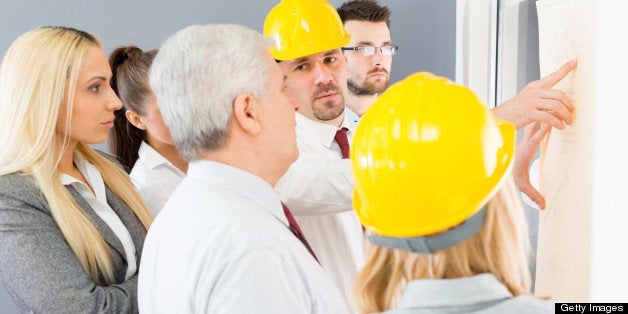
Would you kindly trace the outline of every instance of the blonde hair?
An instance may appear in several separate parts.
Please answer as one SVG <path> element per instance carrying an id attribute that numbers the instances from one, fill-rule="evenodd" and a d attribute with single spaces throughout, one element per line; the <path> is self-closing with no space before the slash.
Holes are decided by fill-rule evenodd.
<path id="1" fill-rule="evenodd" d="M 69 134 L 75 86 L 85 52 L 90 47 L 102 47 L 100 41 L 91 34 L 71 28 L 61 27 L 42 27 L 30 31 L 20 36 L 7 51 L 0 69 L 0 130 L 0 143 L 4 143 L 0 155 L 0 175 L 18 172 L 33 179 L 46 199 L 53 218 L 84 269 L 95 283 L 107 285 L 116 282 L 109 247 L 103 238 L 60 180 L 59 164 L 62 152 L 67 148 L 68 138 L 59 139 L 57 124 L 65 119 L 64 134 Z M 146 206 L 123 170 L 115 164 L 85 144 L 78 143 L 75 150 L 98 169 L 108 187 L 133 210 L 147 230 L 153 220 Z"/>
<path id="2" fill-rule="evenodd" d="M 367 251 L 367 261 L 357 278 L 354 291 L 359 310 L 364 313 L 382 312 L 396 307 L 398 299 L 405 285 L 412 280 L 423 279 L 448 279 L 472 276 L 483 273 L 490 273 L 503 283 L 514 296 L 530 293 L 531 280 L 527 254 L 529 247 L 525 218 L 517 190 L 510 176 L 499 191 L 488 203 L 485 221 L 479 232 L 457 245 L 444 249 L 432 254 L 418 254 L 403 250 L 380 247 L 369 244 Z"/>

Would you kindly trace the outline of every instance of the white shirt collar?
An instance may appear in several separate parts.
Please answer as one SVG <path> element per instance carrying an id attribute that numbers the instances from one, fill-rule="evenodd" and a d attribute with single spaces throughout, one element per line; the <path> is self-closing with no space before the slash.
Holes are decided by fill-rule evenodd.
<path id="1" fill-rule="evenodd" d="M 297 112 L 295 117 L 297 125 L 298 138 L 300 137 L 307 138 L 311 141 L 319 143 L 329 149 L 334 141 L 335 134 L 339 129 L 339 127 L 310 119 Z M 355 124 L 349 121 L 346 115 L 344 115 L 340 128 L 347 127 L 348 130 L 348 134 L 350 142 L 355 130 Z"/>
<path id="2" fill-rule="evenodd" d="M 345 113 L 346 119 L 353 123 L 357 124 L 359 122 L 360 118 L 356 113 L 347 106 L 345 108 Z"/>
<path id="3" fill-rule="evenodd" d="M 288 222 L 283 210 L 281 203 L 276 194 L 272 186 L 259 177 L 245 170 L 222 163 L 204 160 L 200 160 L 189 163 L 187 178 L 198 180 L 214 186 L 218 189 L 230 191 L 238 194 L 259 205 L 263 208 L 267 210 L 287 226 Z"/>
<path id="4" fill-rule="evenodd" d="M 153 148 L 145 142 L 143 140 L 138 151 L 138 155 L 150 170 L 152 170 L 162 165 L 164 165 L 175 170 L 177 174 L 184 178 L 185 174 L 177 168 L 169 161 Z"/>
<path id="5" fill-rule="evenodd" d="M 95 195 L 98 200 L 106 203 L 106 197 L 104 181 L 100 173 L 96 168 L 96 167 L 86 160 L 80 153 L 74 152 L 73 155 L 73 161 L 85 179 L 89 184 L 92 188 Z M 63 185 L 72 185 L 79 184 L 86 185 L 78 179 L 64 173 L 61 173 L 61 181 Z"/>

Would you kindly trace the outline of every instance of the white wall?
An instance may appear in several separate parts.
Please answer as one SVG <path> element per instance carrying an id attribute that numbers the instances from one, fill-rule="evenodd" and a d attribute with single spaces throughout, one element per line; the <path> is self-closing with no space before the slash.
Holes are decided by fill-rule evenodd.
<path id="1" fill-rule="evenodd" d="M 489 107 L 495 107 L 495 78 L 496 54 L 497 0 L 457 0 L 457 7 L 457 48 L 456 71 L 456 82 L 467 86 L 476 93 L 481 100 Z"/>
<path id="2" fill-rule="evenodd" d="M 595 124 L 593 174 L 593 208 L 591 220 L 592 237 L 591 242 L 591 252 L 590 297 L 592 302 L 628 302 L 628 290 L 625 285 L 628 280 L 628 252 L 625 248 L 628 235 L 626 224 L 628 220 L 628 200 L 626 196 L 626 180 L 628 176 L 628 151 L 624 146 L 626 135 L 626 117 L 628 117 L 628 108 L 625 101 L 625 78 L 628 68 L 628 60 L 625 55 L 626 45 L 624 39 L 628 24 L 625 14 L 628 10 L 628 2 L 620 1 L 601 1 L 598 5 L 598 52 L 597 59 L 598 71 Z"/>

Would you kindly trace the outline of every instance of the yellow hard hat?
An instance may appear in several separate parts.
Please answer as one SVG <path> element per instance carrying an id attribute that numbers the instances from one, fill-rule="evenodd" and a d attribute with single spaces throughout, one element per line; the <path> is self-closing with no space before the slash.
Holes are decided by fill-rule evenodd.
<path id="1" fill-rule="evenodd" d="M 496 119 L 470 89 L 426 72 L 414 74 L 388 88 L 374 103 L 362 118 L 356 130 L 352 146 L 351 159 L 355 180 L 353 200 L 354 207 L 363 225 L 381 236 L 403 238 L 432 235 L 460 224 L 483 207 L 499 188 L 513 161 L 516 129 L 512 124 Z"/>
<path id="2" fill-rule="evenodd" d="M 339 48 L 349 43 L 351 37 L 346 31 L 340 18 L 335 8 L 325 0 L 283 0 L 268 13 L 264 25 L 264 35 L 275 39 L 275 46 L 269 50 L 271 54 L 276 60 L 290 60 L 333 49 Z"/>

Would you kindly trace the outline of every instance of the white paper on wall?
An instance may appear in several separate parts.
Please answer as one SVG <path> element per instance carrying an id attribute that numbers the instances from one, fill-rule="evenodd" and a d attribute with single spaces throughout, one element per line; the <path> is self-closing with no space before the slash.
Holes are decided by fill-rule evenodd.
<path id="1" fill-rule="evenodd" d="M 575 105 L 575 116 L 574 123 L 563 130 L 553 129 L 541 145 L 540 189 L 546 200 L 546 210 L 539 214 L 539 230 L 537 251 L 536 294 L 549 296 L 558 300 L 574 302 L 585 302 L 589 300 L 589 278 L 591 233 L 590 222 L 591 216 L 593 131 L 595 84 L 596 4 L 594 0 L 545 0 L 537 2 L 539 26 L 540 71 L 543 78 L 573 58 L 578 58 L 578 68 L 554 87 L 565 92 Z"/>

